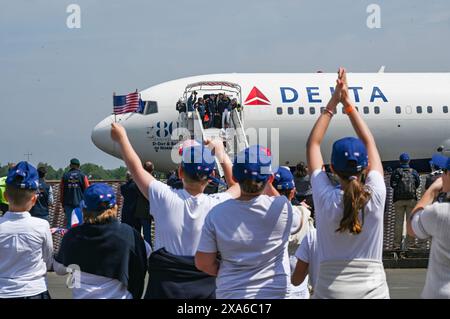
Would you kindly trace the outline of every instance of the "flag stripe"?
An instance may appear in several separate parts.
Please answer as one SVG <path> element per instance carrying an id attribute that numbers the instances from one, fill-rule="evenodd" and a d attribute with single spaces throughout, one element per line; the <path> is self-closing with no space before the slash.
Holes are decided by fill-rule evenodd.
<path id="1" fill-rule="evenodd" d="M 128 94 L 124 96 L 114 96 L 114 100 L 113 113 L 116 114 L 120 114 L 136 112 L 140 110 L 140 105 L 141 101 L 139 92 L 134 92 Z"/>

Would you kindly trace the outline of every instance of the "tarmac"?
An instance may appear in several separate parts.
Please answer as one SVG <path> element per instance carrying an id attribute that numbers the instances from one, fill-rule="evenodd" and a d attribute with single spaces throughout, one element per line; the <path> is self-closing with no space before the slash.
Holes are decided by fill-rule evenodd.
<path id="1" fill-rule="evenodd" d="M 424 286 L 426 273 L 426 269 L 422 268 L 417 268 L 413 269 L 385 269 L 390 293 L 391 299 L 418 299 Z M 54 299 L 72 299 L 72 292 L 66 285 L 66 276 L 59 276 L 52 272 L 48 272 L 48 282 L 50 295 Z"/>

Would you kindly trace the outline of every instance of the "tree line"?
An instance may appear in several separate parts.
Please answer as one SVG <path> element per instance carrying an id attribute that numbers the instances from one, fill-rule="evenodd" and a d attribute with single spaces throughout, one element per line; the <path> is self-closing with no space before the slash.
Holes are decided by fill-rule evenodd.
<path id="1" fill-rule="evenodd" d="M 91 163 L 86 163 L 81 165 L 80 169 L 87 175 L 89 179 L 112 180 L 125 180 L 127 169 L 126 167 L 120 166 L 119 168 L 111 169 L 106 169 L 102 166 Z M 46 180 L 60 180 L 65 172 L 69 171 L 69 167 L 56 169 L 47 163 L 40 162 L 37 167 L 41 166 L 45 166 L 47 169 Z M 6 176 L 8 171 L 8 165 L 0 165 L 0 176 Z"/>

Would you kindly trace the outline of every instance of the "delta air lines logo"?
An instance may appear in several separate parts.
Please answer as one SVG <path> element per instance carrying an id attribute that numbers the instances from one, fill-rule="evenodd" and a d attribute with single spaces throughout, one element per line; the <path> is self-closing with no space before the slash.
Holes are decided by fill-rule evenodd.
<path id="1" fill-rule="evenodd" d="M 269 100 L 258 88 L 254 87 L 253 88 L 250 92 L 244 103 L 246 105 L 270 105 L 270 101 Z"/>

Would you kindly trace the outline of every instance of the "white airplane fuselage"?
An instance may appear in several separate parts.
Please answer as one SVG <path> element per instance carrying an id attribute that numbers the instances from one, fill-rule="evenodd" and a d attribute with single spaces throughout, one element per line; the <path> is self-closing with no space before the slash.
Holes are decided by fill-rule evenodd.
<path id="1" fill-rule="evenodd" d="M 92 132 L 92 140 L 97 147 L 109 154 L 121 158 L 117 146 L 112 141 L 109 134 L 111 122 L 118 121 L 126 128 L 131 143 L 142 160 L 152 160 L 159 171 L 167 171 L 173 169 L 178 165 L 171 160 L 171 147 L 177 143 L 170 135 L 177 126 L 178 114 L 175 108 L 176 103 L 183 93 L 187 85 L 201 81 L 225 81 L 235 83 L 241 86 L 243 111 L 242 116 L 245 129 L 267 129 L 271 141 L 270 133 L 279 130 L 279 144 L 267 145 L 272 148 L 278 147 L 279 164 L 293 166 L 300 161 L 305 161 L 305 147 L 307 138 L 320 112 L 320 108 L 327 105 L 335 85 L 336 74 L 314 73 L 316 74 L 220 74 L 189 77 L 156 85 L 140 92 L 142 100 L 157 102 L 159 112 L 146 115 L 135 113 L 110 116 L 99 123 Z M 357 107 L 374 135 L 383 161 L 396 161 L 400 153 L 407 151 L 412 159 L 428 160 L 442 141 L 450 138 L 450 73 L 352 73 L 348 74 L 350 93 Z M 338 110 L 333 118 L 322 145 L 322 150 L 325 162 L 329 161 L 332 143 L 343 136 L 356 136 L 347 117 L 342 111 L 342 106 L 338 104 Z"/>

